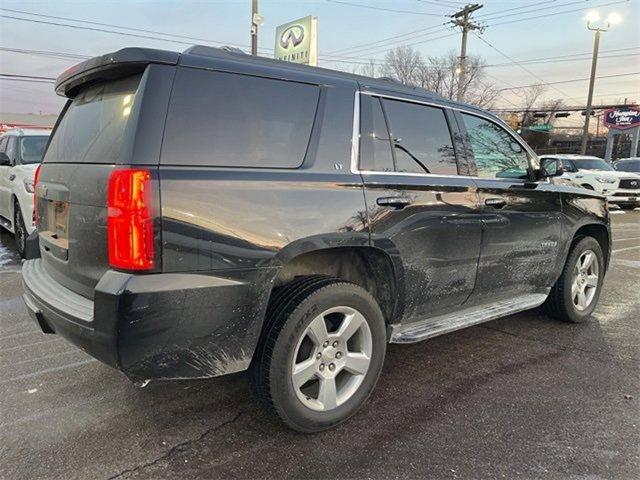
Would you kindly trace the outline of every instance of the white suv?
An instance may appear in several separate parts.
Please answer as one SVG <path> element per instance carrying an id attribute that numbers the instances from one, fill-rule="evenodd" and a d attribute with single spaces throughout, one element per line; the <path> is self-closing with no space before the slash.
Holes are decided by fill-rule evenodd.
<path id="1" fill-rule="evenodd" d="M 640 175 L 631 172 L 617 171 L 609 164 L 598 157 L 577 155 L 560 154 L 556 155 L 544 155 L 540 157 L 541 161 L 545 159 L 560 159 L 565 173 L 560 177 L 567 179 L 588 189 L 596 191 L 606 196 L 608 203 L 616 205 L 625 210 L 631 210 L 640 206 Z"/>
<path id="2" fill-rule="evenodd" d="M 11 129 L 0 136 L 0 227 L 4 227 L 15 235 L 17 248 L 20 254 L 24 254 L 26 238 L 34 229 L 33 206 L 34 178 L 35 172 L 41 160 L 50 134 L 50 130 L 32 129 Z"/>

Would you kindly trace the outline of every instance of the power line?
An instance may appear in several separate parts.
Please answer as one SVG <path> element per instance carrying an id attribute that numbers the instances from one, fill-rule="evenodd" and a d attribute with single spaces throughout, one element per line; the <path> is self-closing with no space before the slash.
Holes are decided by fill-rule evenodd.
<path id="1" fill-rule="evenodd" d="M 519 61 L 510 56 L 506 54 L 489 42 L 473 31 L 475 36 L 479 39 L 484 43 L 504 57 L 511 61 L 525 71 L 542 82 L 546 81 L 540 77 L 536 74 L 527 68 L 522 65 Z M 546 83 L 546 85 L 551 85 L 553 89 L 560 93 L 564 96 L 571 99 L 572 97 L 564 92 L 555 87 L 554 87 L 552 83 Z"/>
<path id="2" fill-rule="evenodd" d="M 410 11 L 404 10 L 392 9 L 361 4 L 348 2 L 337 0 L 326 0 L 329 2 L 354 7 L 369 9 L 375 10 L 384 11 L 395 13 L 412 14 L 426 16 L 444 17 L 444 14 L 438 14 L 422 12 Z"/>
<path id="3" fill-rule="evenodd" d="M 28 75 L 16 74 L 12 74 L 0 73 L 0 77 L 3 78 L 14 77 L 19 79 L 38 80 L 54 81 L 57 79 L 53 77 L 38 76 Z"/>
<path id="4" fill-rule="evenodd" d="M 583 81 L 587 81 L 591 79 L 587 76 L 586 78 L 582 78 L 549 82 L 545 82 L 537 84 L 533 84 L 520 86 L 515 86 L 508 88 L 503 88 L 499 91 L 505 91 L 517 89 L 528 88 L 533 87 L 539 85 L 553 85 L 558 84 L 573 83 Z M 609 78 L 614 78 L 627 76 L 640 75 L 640 71 L 636 72 L 632 72 L 619 74 L 604 75 L 595 77 L 596 79 Z M 572 97 L 567 97 L 568 98 L 574 98 Z"/>

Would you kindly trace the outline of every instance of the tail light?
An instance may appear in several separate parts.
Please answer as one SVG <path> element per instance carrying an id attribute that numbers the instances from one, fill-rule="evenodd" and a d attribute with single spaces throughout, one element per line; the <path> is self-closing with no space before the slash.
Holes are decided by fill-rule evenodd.
<path id="1" fill-rule="evenodd" d="M 41 164 L 39 164 L 35 171 L 33 187 L 34 191 L 33 196 L 34 194 L 33 209 L 33 221 L 36 227 L 38 227 L 38 219 L 37 206 L 38 188 L 38 184 L 40 173 L 41 168 Z"/>
<path id="2" fill-rule="evenodd" d="M 145 169 L 119 169 L 112 172 L 109 179 L 107 200 L 108 214 L 107 219 L 109 264 L 113 267 L 128 270 L 148 270 L 154 268 L 154 258 L 153 219 L 150 206 L 151 200 L 151 176 L 149 171 Z"/>

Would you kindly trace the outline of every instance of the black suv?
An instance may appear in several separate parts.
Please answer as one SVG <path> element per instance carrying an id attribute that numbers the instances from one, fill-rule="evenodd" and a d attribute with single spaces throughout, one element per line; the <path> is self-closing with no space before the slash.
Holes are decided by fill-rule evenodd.
<path id="1" fill-rule="evenodd" d="M 87 61 L 61 74 L 55 90 L 69 99 L 58 121 L 36 179 L 37 234 L 29 239 L 30 258 L 23 267 L 26 306 L 45 333 L 57 333 L 135 381 L 210 377 L 249 369 L 252 386 L 261 403 L 294 429 L 312 433 L 332 426 L 354 414 L 372 392 L 382 367 L 387 343 L 415 342 L 544 304 L 555 317 L 577 323 L 588 317 L 596 305 L 610 255 L 609 215 L 604 199 L 592 191 L 554 184 L 550 178 L 563 172 L 554 162 L 542 166 L 530 148 L 498 118 L 476 107 L 452 102 L 426 91 L 390 82 L 197 46 L 183 53 L 130 48 Z"/>

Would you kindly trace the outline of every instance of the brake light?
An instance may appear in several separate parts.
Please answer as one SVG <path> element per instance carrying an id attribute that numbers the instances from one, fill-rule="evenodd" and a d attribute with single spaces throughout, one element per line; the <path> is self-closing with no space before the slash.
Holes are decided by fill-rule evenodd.
<path id="1" fill-rule="evenodd" d="M 34 191 L 33 196 L 34 194 L 33 209 L 33 221 L 36 227 L 38 227 L 38 220 L 37 205 L 38 189 L 37 191 L 41 167 L 41 164 L 39 164 L 35 171 L 33 187 Z"/>
<path id="2" fill-rule="evenodd" d="M 150 207 L 151 193 L 151 176 L 149 171 L 145 169 L 119 169 L 112 172 L 109 177 L 107 205 L 108 209 L 107 221 L 109 265 L 116 268 L 130 270 L 148 270 L 154 267 L 154 255 L 153 220 Z"/>

